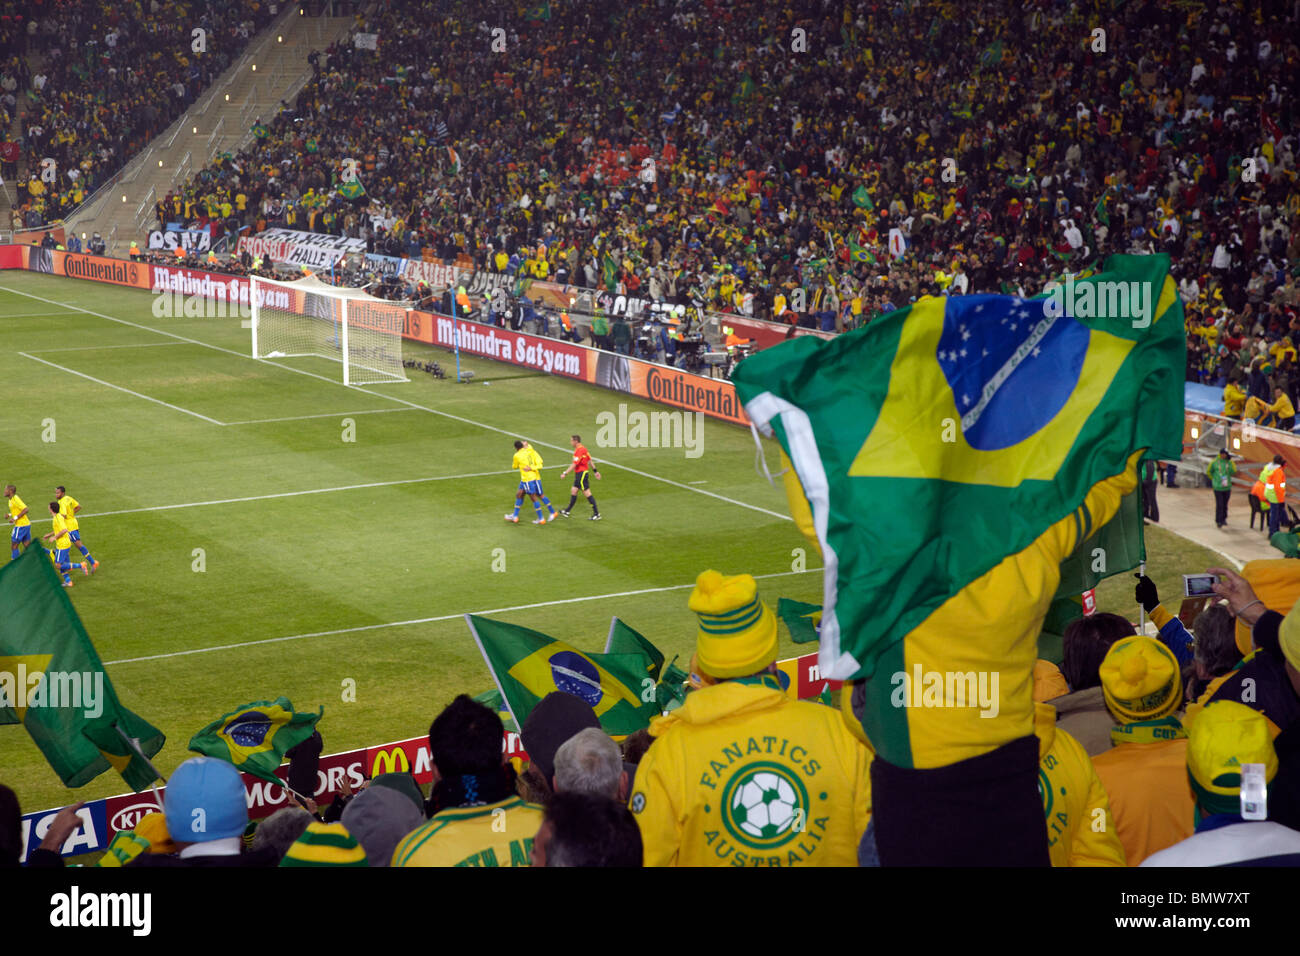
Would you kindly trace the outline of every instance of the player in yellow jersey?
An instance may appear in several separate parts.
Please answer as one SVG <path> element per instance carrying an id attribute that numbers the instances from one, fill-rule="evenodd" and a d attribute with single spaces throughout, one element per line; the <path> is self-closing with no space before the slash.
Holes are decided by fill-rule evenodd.
<path id="1" fill-rule="evenodd" d="M 80 551 L 92 570 L 98 570 L 99 562 L 92 557 L 81 539 L 78 520 L 75 514 L 82 509 L 77 500 L 66 494 L 65 486 L 56 486 L 55 494 L 59 507 L 59 512 L 65 520 L 71 541 Z"/>
<path id="2" fill-rule="evenodd" d="M 4 495 L 9 501 L 9 513 L 8 520 L 13 527 L 11 534 L 11 557 L 16 560 L 31 542 L 30 520 L 27 507 L 16 492 L 16 487 L 12 484 L 5 486 Z"/>
<path id="3" fill-rule="evenodd" d="M 518 517 L 525 493 L 532 500 L 537 516 L 533 523 L 539 526 L 555 520 L 557 513 L 550 501 L 543 492 L 540 476 L 540 471 L 543 466 L 542 457 L 527 443 L 517 439 L 513 444 L 516 450 L 510 467 L 520 469 L 520 480 L 516 495 L 516 501 L 513 513 L 504 515 L 506 521 L 518 523 Z M 549 517 L 543 517 L 542 503 L 549 509 Z"/>
<path id="4" fill-rule="evenodd" d="M 58 502 L 50 502 L 49 507 L 53 523 L 53 530 L 42 537 L 53 542 L 54 548 L 49 554 L 52 562 L 63 577 L 64 587 L 73 587 L 69 571 L 75 566 L 88 576 L 91 572 L 91 565 L 89 561 L 76 564 L 69 564 L 69 553 L 71 546 L 71 539 L 66 520 L 61 513 Z"/>

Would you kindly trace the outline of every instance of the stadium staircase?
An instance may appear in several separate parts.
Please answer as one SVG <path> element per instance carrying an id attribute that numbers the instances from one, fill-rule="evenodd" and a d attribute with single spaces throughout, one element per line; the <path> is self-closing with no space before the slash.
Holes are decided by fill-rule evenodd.
<path id="1" fill-rule="evenodd" d="M 6 179 L 4 186 L 0 188 L 0 236 L 7 240 L 12 239 L 11 225 L 14 202 L 17 195 L 17 182 L 27 175 L 27 163 L 25 154 L 21 154 L 17 166 L 17 175 L 11 180 Z M 11 128 L 0 130 L 0 141 L 22 142 L 21 133 L 25 126 L 27 113 L 31 103 L 30 99 L 21 89 L 16 92 L 17 104 L 15 108 Z M 27 58 L 28 66 L 34 75 L 44 68 L 46 61 L 44 55 L 33 55 Z"/>
<path id="2" fill-rule="evenodd" d="M 68 229 L 90 236 L 97 232 L 106 240 L 109 255 L 125 256 L 133 239 L 145 250 L 149 231 L 156 228 L 155 203 L 223 152 L 235 153 L 252 139 L 252 129 L 259 121 L 269 124 L 277 114 L 281 100 L 290 104 L 314 73 L 306 58 L 313 49 L 323 51 L 334 41 L 345 36 L 354 23 L 351 17 L 302 16 L 294 3 L 280 17 L 257 35 L 239 60 L 224 72 L 187 112 L 127 163 L 122 170 L 67 218 Z"/>

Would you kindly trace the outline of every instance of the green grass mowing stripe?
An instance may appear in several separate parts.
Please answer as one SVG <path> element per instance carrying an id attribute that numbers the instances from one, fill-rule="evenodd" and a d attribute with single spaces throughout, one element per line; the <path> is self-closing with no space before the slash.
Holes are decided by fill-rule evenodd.
<path id="1" fill-rule="evenodd" d="M 507 613 L 534 609 L 695 588 L 695 582 L 686 584 L 666 586 L 552 600 L 521 605 L 457 613 L 403 621 L 382 623 L 272 638 L 226 645 L 177 651 L 128 659 L 105 661 L 105 665 L 120 665 L 235 649 L 252 646 L 340 635 L 446 621 L 463 617 L 467 614 L 482 615 Z M 806 570 L 754 575 L 757 580 L 820 572 L 820 567 Z"/>
<path id="2" fill-rule="evenodd" d="M 83 378 L 100 385 L 120 391 L 138 398 L 164 406 L 168 408 L 200 419 L 215 425 L 221 425 L 225 423 L 193 411 L 100 379 L 37 357 L 24 352 L 19 352 L 23 357 L 36 361 L 62 372 Z"/>

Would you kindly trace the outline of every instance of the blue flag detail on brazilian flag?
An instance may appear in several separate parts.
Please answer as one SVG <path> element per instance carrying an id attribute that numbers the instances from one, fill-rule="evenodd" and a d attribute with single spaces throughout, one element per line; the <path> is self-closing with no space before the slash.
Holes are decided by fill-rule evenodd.
<path id="1" fill-rule="evenodd" d="M 250 773 L 278 785 L 284 784 L 275 774 L 288 750 L 312 736 L 316 723 L 323 714 L 323 707 L 316 713 L 297 713 L 288 699 L 282 696 L 273 701 L 258 701 L 242 706 L 211 723 L 193 736 L 187 749 L 207 756 L 228 761 L 241 771 Z"/>
<path id="2" fill-rule="evenodd" d="M 1182 308 L 1168 275 L 1169 256 L 1111 256 L 1103 273 L 1076 280 L 1035 299 L 993 295 L 925 299 L 830 341 L 801 337 L 755 354 L 738 365 L 731 378 L 750 418 L 764 433 L 777 436 L 798 480 L 787 484 L 793 514 L 822 552 L 829 597 L 821 620 L 819 666 L 823 676 L 834 679 L 871 678 L 881 655 L 925 621 L 936 609 L 1010 556 L 1024 551 L 1052 526 L 1074 514 L 1080 538 L 1093 530 L 1083 503 L 1091 488 L 1123 472 L 1132 453 L 1147 447 L 1154 457 L 1179 457 L 1181 450 L 1185 342 Z"/>
<path id="3" fill-rule="evenodd" d="M 634 653 L 589 654 L 528 628 L 467 614 L 465 618 L 510 712 L 521 727 L 534 706 L 547 694 L 559 690 L 577 696 L 592 707 L 606 732 L 614 736 L 626 735 L 649 726 L 650 719 L 659 713 L 655 694 L 654 663 L 645 651 Z"/>

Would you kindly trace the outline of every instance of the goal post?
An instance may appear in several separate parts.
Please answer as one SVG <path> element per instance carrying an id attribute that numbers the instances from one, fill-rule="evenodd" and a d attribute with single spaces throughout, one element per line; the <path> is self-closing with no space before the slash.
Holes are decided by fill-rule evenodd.
<path id="1" fill-rule="evenodd" d="M 256 358 L 269 358 L 313 356 L 341 363 L 343 384 L 353 385 L 408 381 L 402 361 L 402 336 L 408 311 L 402 304 L 374 297 L 360 289 L 333 286 L 311 276 L 289 282 L 254 276 L 250 280 L 252 356 Z"/>

